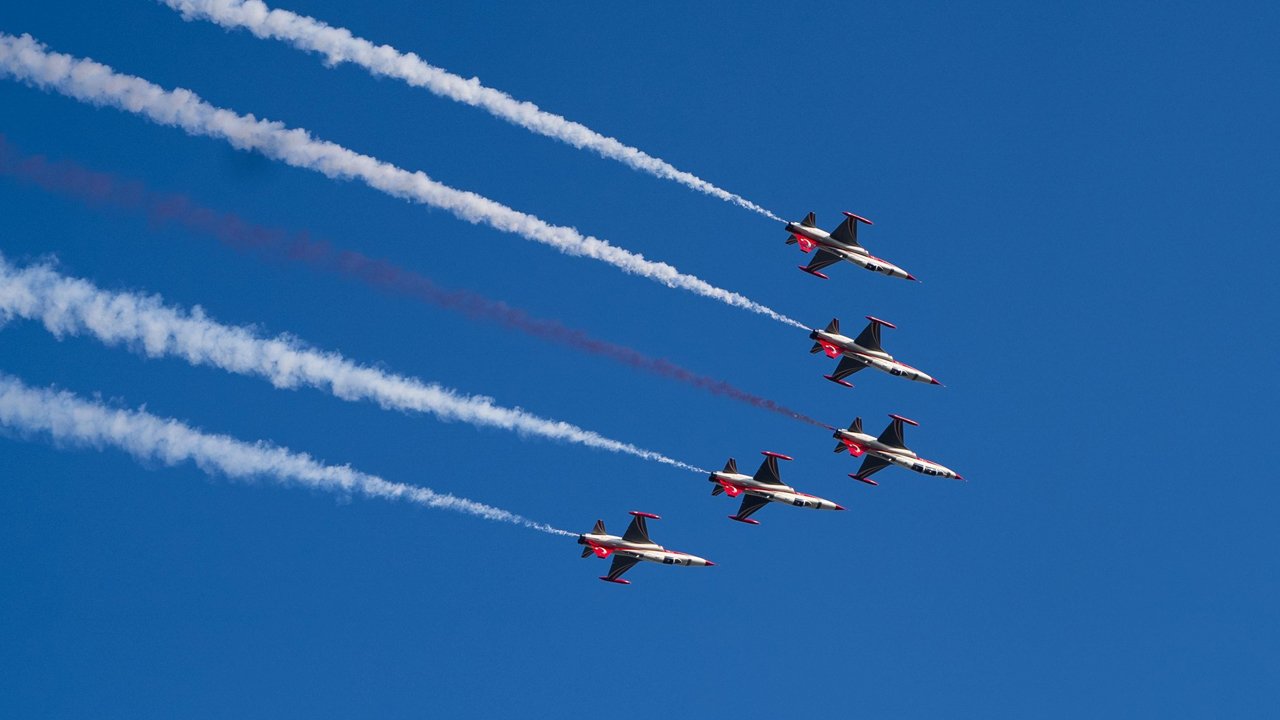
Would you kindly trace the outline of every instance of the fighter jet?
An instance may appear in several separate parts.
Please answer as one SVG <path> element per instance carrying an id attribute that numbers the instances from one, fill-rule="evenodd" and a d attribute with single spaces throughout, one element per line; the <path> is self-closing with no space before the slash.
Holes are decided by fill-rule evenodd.
<path id="1" fill-rule="evenodd" d="M 716 484 L 711 491 L 713 496 L 724 493 L 733 498 L 744 493 L 742 504 L 736 515 L 729 515 L 729 519 L 758 526 L 759 521 L 748 518 L 771 501 L 806 508 L 825 510 L 846 510 L 842 506 L 825 499 L 799 492 L 781 482 L 777 460 L 789 460 L 793 458 L 780 454 L 766 451 L 762 453 L 766 457 L 754 477 L 738 473 L 736 459 L 730 458 L 722 471 L 711 473 L 709 480 Z"/>
<path id="2" fill-rule="evenodd" d="M 695 566 L 713 566 L 715 563 L 700 557 L 664 548 L 652 542 L 647 533 L 646 519 L 660 519 L 658 515 L 631 510 L 633 519 L 622 537 L 607 534 L 603 520 L 598 520 L 591 532 L 579 535 L 577 543 L 585 546 L 581 554 L 584 559 L 594 553 L 597 557 L 606 558 L 613 554 L 613 562 L 607 575 L 598 579 L 619 584 L 630 584 L 629 580 L 619 579 L 625 572 L 642 560 L 670 565 Z"/>
<path id="3" fill-rule="evenodd" d="M 848 476 L 870 485 L 879 485 L 868 477 L 893 463 L 926 475 L 964 480 L 962 476 L 941 464 L 924 459 L 906 447 L 903 438 L 903 423 L 919 426 L 917 422 L 891 413 L 892 422 L 877 438 L 863 432 L 861 418 L 856 418 L 847 430 L 836 430 L 832 436 L 840 442 L 833 450 L 838 453 L 848 450 L 853 457 L 866 456 L 859 471 Z"/>
<path id="4" fill-rule="evenodd" d="M 871 255 L 857 240 L 857 224 L 861 222 L 871 225 L 871 221 L 849 212 L 844 212 L 846 219 L 835 231 L 828 233 L 816 227 L 816 216 L 811 211 L 801 223 L 787 222 L 786 229 L 789 234 L 787 244 L 799 244 L 801 250 L 806 254 L 818 247 L 818 251 L 807 266 L 798 266 L 802 271 L 823 279 L 829 279 L 821 270 L 831 265 L 844 260 L 878 273 L 910 280 L 917 280 L 914 276 L 889 261 Z"/>
<path id="5" fill-rule="evenodd" d="M 870 367 L 915 381 L 938 385 L 942 384 L 926 373 L 895 359 L 882 349 L 880 341 L 880 325 L 896 329 L 895 325 L 871 316 L 866 316 L 870 323 L 855 340 L 841 334 L 838 319 L 833 319 L 825 330 L 813 330 L 809 336 L 815 342 L 810 351 L 813 355 L 823 350 L 830 359 L 843 356 L 833 373 L 824 378 L 846 387 L 853 387 L 845 378 L 865 368 Z"/>

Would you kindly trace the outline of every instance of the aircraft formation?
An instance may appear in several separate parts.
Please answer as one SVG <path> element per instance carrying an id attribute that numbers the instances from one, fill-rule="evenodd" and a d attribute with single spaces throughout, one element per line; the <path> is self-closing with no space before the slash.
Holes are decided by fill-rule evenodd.
<path id="1" fill-rule="evenodd" d="M 824 353 L 828 358 L 840 360 L 832 373 L 823 378 L 847 388 L 854 387 L 846 378 L 868 367 L 900 378 L 931 385 L 942 385 L 935 377 L 895 358 L 881 347 L 881 327 L 897 329 L 891 322 L 867 315 L 868 325 L 854 338 L 844 335 L 836 317 L 823 329 L 812 329 L 808 338 L 814 341 L 810 354 Z M 793 460 L 784 454 L 764 450 L 765 458 L 754 475 L 740 473 L 735 458 L 729 458 L 723 469 L 709 474 L 713 496 L 743 497 L 737 512 L 727 518 L 747 525 L 761 524 L 750 516 L 772 503 L 817 510 L 843 511 L 841 504 L 800 491 L 782 481 L 778 460 Z M 852 458 L 863 458 L 860 468 L 847 476 L 870 486 L 879 485 L 870 476 L 894 464 L 923 475 L 959 480 L 965 479 L 959 473 L 937 462 L 925 459 L 905 445 L 904 425 L 920 426 L 916 421 L 890 413 L 890 424 L 877 437 L 864 431 L 861 416 L 854 419 L 847 429 L 834 428 L 835 453 L 848 452 Z M 598 519 L 592 531 L 578 535 L 577 543 L 585 546 L 581 557 L 613 558 L 609 571 L 598 579 L 616 584 L 631 584 L 621 576 L 641 561 L 688 567 L 708 567 L 716 564 L 702 557 L 666 548 L 653 542 L 648 535 L 647 520 L 661 519 L 652 513 L 631 511 L 632 519 L 622 537 L 607 534 L 604 521 Z M 857 240 L 858 224 L 872 225 L 870 220 L 846 211 L 846 219 L 830 234 L 818 228 L 812 211 L 801 222 L 786 222 L 787 245 L 798 245 L 803 253 L 818 252 L 809 263 L 798 268 L 821 279 L 829 279 L 821 270 L 843 260 L 884 275 L 916 281 L 914 276 L 892 262 L 871 255 Z"/>
<path id="2" fill-rule="evenodd" d="M 751 299 L 568 226 L 556 225 L 488 198 L 311 135 L 308 131 L 210 104 L 190 89 L 167 89 L 93 60 L 55 52 L 31 36 L 0 33 L 0 77 L 97 105 L 114 108 L 196 136 L 225 140 L 238 150 L 255 151 L 290 166 L 363 183 L 372 189 L 551 247 L 569 255 L 591 257 L 625 272 L 807 330 L 805 325 Z M 843 261 L 889 277 L 917 281 L 915 276 L 895 263 L 871 254 L 858 240 L 859 227 L 872 221 L 850 212 L 832 232 L 823 231 L 812 211 L 800 222 L 786 222 L 762 207 L 612 139 L 468 80 L 436 86 L 432 92 L 484 108 L 496 116 L 610 157 L 784 223 L 787 243 L 813 257 L 798 269 L 821 279 L 830 279 L 823 271 Z M 348 478 L 332 485 L 343 488 L 358 486 L 378 497 L 408 497 L 426 506 L 443 507 L 577 539 L 584 557 L 613 558 L 604 581 L 629 585 L 622 576 L 641 561 L 690 567 L 714 566 L 707 558 L 665 548 L 649 539 L 647 523 L 658 515 L 635 511 L 623 536 L 610 535 L 600 520 L 589 533 L 574 534 L 495 507 L 339 468 L 315 467 L 298 458 L 306 477 Z M 349 374 L 350 363 L 337 356 L 314 357 L 285 343 L 273 345 L 272 353 L 289 352 L 299 363 L 219 364 L 227 354 L 223 338 L 234 337 L 241 347 L 257 347 L 262 341 L 247 333 L 224 332 L 206 320 L 144 307 L 150 319 L 184 328 L 183 336 L 199 339 L 182 347 L 187 359 L 273 379 L 293 366 L 308 366 L 307 382 L 321 387 Z M 810 351 L 839 361 L 825 379 L 851 389 L 849 377 L 867 367 L 923 384 L 941 385 L 935 377 L 894 357 L 881 346 L 882 328 L 896 328 L 890 322 L 867 315 L 868 324 L 855 338 L 842 333 L 839 320 L 809 331 Z M 757 512 L 772 503 L 813 510 L 844 511 L 839 503 L 801 491 L 783 481 L 778 463 L 791 457 L 769 451 L 753 476 L 740 472 L 734 458 L 708 477 L 713 496 L 726 495 L 741 503 L 730 520 L 758 526 Z M 341 59 L 359 63 L 370 43 L 316 20 L 276 10 L 266 26 L 260 3 L 162 0 L 181 12 L 251 29 L 262 38 L 275 35 L 283 17 L 303 50 L 317 50 L 302 37 L 323 38 L 325 48 L 342 47 Z M 830 426 L 839 451 L 863 460 L 853 479 L 876 486 L 871 476 L 893 464 L 935 478 L 963 479 L 956 471 L 907 449 L 902 429 L 918 423 L 896 414 L 879 437 L 864 433 L 860 417 L 843 431 Z M 72 414 L 96 413 L 96 425 L 42 421 L 47 415 L 13 415 L 19 429 L 97 445 L 105 434 L 95 429 L 115 421 L 102 407 L 83 405 Z M 283 470 L 269 457 L 233 464 L 221 449 L 232 446 L 196 442 L 198 432 L 187 427 L 185 436 L 206 455 L 190 454 L 203 469 L 218 468 L 225 474 L 269 474 L 286 481 L 296 480 L 298 470 Z M 510 410 L 522 429 L 553 427 L 558 438 L 567 426 L 581 442 L 701 472 L 697 467 L 574 427 Z M 458 409 L 423 403 L 411 382 L 369 383 L 360 397 L 454 417 Z M 418 58 L 381 44 L 377 63 L 362 63 L 375 75 L 386 75 L 390 57 L 412 77 L 452 77 Z M 0 386 L 11 387 L 8 403 L 34 402 L 49 413 L 69 407 L 67 397 L 34 393 L 0 374 Z M 163 448 L 116 442 L 117 446 L 140 457 L 158 455 Z M 142 428 L 163 420 L 139 411 L 128 418 Z M 44 300 L 64 313 L 73 305 L 61 296 Z M 478 398 L 454 398 L 454 405 L 489 407 Z M 263 446 L 246 444 L 236 457 L 242 459 Z M 78 286 L 77 299 L 99 291 Z M 536 123 L 526 123 L 528 112 L 539 112 Z M 193 322 L 209 332 L 186 332 Z M 210 225 L 205 217 L 192 225 Z"/>

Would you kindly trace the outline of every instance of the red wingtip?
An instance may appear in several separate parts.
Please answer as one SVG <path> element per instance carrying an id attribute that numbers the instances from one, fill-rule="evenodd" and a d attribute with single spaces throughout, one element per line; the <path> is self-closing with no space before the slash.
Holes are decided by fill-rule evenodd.
<path id="1" fill-rule="evenodd" d="M 892 329 L 896 329 L 896 325 L 887 321 L 868 315 L 864 317 L 870 321 L 888 327 Z"/>
<path id="2" fill-rule="evenodd" d="M 760 525 L 759 521 L 753 519 L 745 518 L 738 517 L 737 515 L 731 515 L 726 517 L 730 518 L 729 519 L 747 524 L 756 525 Z"/>
<path id="3" fill-rule="evenodd" d="M 768 451 L 762 451 L 761 455 L 777 458 L 783 460 L 791 461 L 794 459 L 792 457 L 779 453 Z"/>
<path id="4" fill-rule="evenodd" d="M 847 217 L 857 220 L 869 225 L 873 225 L 872 221 L 868 219 L 863 217 L 847 211 L 843 211 L 843 214 Z"/>
<path id="5" fill-rule="evenodd" d="M 878 486 L 877 482 L 868 478 L 860 477 L 854 474 L 849 474 L 849 477 L 864 483 L 874 486 Z"/>
<path id="6" fill-rule="evenodd" d="M 914 426 L 919 427 L 919 423 L 911 419 L 895 414 L 888 414 L 892 419 L 899 420 Z"/>
<path id="7" fill-rule="evenodd" d="M 806 273 L 823 279 L 830 279 L 827 275 L 819 271 L 809 269 L 804 266 L 797 266 L 797 268 Z"/>
<path id="8" fill-rule="evenodd" d="M 828 380 L 835 383 L 843 386 L 847 388 L 853 388 L 854 385 L 842 379 L 838 379 L 831 375 L 824 375 L 823 377 Z"/>
<path id="9" fill-rule="evenodd" d="M 599 576 L 600 580 L 617 584 L 627 585 L 631 584 L 629 580 L 621 579 L 615 579 L 609 578 L 605 576 Z"/>
<path id="10" fill-rule="evenodd" d="M 651 513 L 636 511 L 629 511 L 629 515 L 630 514 L 637 517 L 644 517 L 649 519 L 660 520 L 660 516 Z"/>

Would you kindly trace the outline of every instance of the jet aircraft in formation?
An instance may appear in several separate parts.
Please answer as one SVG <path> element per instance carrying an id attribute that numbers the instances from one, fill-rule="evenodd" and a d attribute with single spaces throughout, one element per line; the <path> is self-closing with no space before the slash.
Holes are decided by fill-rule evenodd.
<path id="1" fill-rule="evenodd" d="M 881 274 L 915 281 L 915 277 L 895 264 L 872 255 L 858 242 L 857 235 L 858 223 L 872 224 L 870 220 L 846 211 L 846 219 L 832 232 L 828 233 L 816 227 L 816 216 L 812 211 L 800 222 L 787 222 L 786 229 L 789 234 L 786 244 L 797 244 L 805 254 L 818 250 L 807 266 L 798 266 L 802 271 L 823 279 L 829 279 L 821 270 L 843 260 Z"/>
<path id="2" fill-rule="evenodd" d="M 727 494 L 731 499 L 743 494 L 742 503 L 737 513 L 728 517 L 733 520 L 758 526 L 759 521 L 750 519 L 751 515 L 772 501 L 803 508 L 842 511 L 846 509 L 834 502 L 798 491 L 782 482 L 778 468 L 778 460 L 793 460 L 789 456 L 766 451 L 761 454 L 767 456 L 753 477 L 739 473 L 735 458 L 730 458 L 722 471 L 713 472 L 708 479 L 716 485 L 712 489 L 712 495 Z"/>
<path id="3" fill-rule="evenodd" d="M 895 329 L 895 325 L 871 316 L 866 316 L 870 323 L 854 340 L 840 333 L 839 319 L 833 319 L 824 330 L 814 329 L 809 336 L 815 342 L 810 351 L 813 355 L 823 350 L 829 358 L 842 357 L 833 374 L 823 376 L 829 380 L 846 387 L 854 387 L 845 378 L 867 367 L 874 368 L 895 376 L 905 377 L 910 380 L 937 385 L 942 384 L 930 375 L 896 359 L 881 348 L 880 325 Z"/>
<path id="4" fill-rule="evenodd" d="M 723 469 L 709 474 L 713 495 L 742 496 L 741 506 L 729 519 L 758 526 L 751 516 L 770 503 L 820 510 L 846 510 L 837 503 L 799 491 L 782 481 L 777 462 L 793 458 L 766 450 L 764 460 L 754 475 L 740 473 L 735 459 L 729 458 Z M 824 330 L 813 329 L 808 336 L 814 341 L 810 353 L 824 352 L 830 359 L 841 358 L 834 371 L 824 378 L 846 387 L 854 387 L 845 378 L 867 367 L 918 382 L 941 385 L 934 377 L 894 358 L 881 346 L 881 327 L 896 328 L 888 322 L 868 315 L 869 323 L 855 339 L 841 334 L 839 320 L 834 318 Z M 879 485 L 869 477 L 892 464 L 926 475 L 963 480 L 961 475 L 947 467 L 919 456 L 904 444 L 904 424 L 919 425 L 915 421 L 892 413 L 890 425 L 877 437 L 864 432 L 861 418 L 856 418 L 847 429 L 834 429 L 833 437 L 840 442 L 833 450 L 864 458 L 860 469 L 848 477 L 870 485 Z M 797 244 L 805 254 L 817 251 L 807 266 L 799 268 L 822 279 L 829 279 L 821 270 L 843 260 L 887 276 L 916 280 L 914 276 L 891 262 L 871 255 L 857 240 L 858 223 L 870 225 L 872 221 L 845 211 L 846 219 L 830 234 L 816 227 L 815 213 L 810 212 L 802 222 L 787 222 L 788 244 Z M 592 531 L 578 536 L 577 542 L 583 546 L 582 557 L 614 558 L 608 573 L 599 579 L 624 585 L 631 582 L 620 577 L 640 561 L 686 566 L 710 566 L 715 564 L 704 558 L 664 548 L 650 540 L 645 519 L 658 519 L 657 515 L 632 511 L 633 519 L 622 537 L 608 534 L 603 521 L 597 521 Z"/>
<path id="5" fill-rule="evenodd" d="M 607 534 L 603 520 L 598 520 L 591 532 L 579 535 L 578 544 L 585 545 L 581 557 L 586 558 L 594 553 L 597 557 L 606 558 L 612 555 L 614 559 L 606 576 L 599 576 L 601 580 L 621 584 L 631 584 L 620 577 L 641 560 L 669 565 L 692 566 L 712 566 L 716 564 L 709 560 L 683 552 L 669 550 L 653 542 L 648 536 L 646 519 L 660 519 L 658 515 L 643 512 L 631 511 L 633 518 L 622 537 Z"/>
<path id="6" fill-rule="evenodd" d="M 833 437 L 840 442 L 834 449 L 837 454 L 846 450 L 854 457 L 866 456 L 860 469 L 849 477 L 870 485 L 879 484 L 868 478 L 873 474 L 893 464 L 927 475 L 962 480 L 962 476 L 943 465 L 923 458 L 905 446 L 903 432 L 905 424 L 920 426 L 916 421 L 894 414 L 890 414 L 891 422 L 877 438 L 863 432 L 861 417 L 855 419 L 847 430 L 835 430 Z"/>

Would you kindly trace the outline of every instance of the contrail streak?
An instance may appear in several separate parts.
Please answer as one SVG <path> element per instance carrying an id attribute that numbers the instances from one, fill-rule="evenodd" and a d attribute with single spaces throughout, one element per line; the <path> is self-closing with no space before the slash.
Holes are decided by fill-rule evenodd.
<path id="1" fill-rule="evenodd" d="M 114 409 L 78 398 L 71 393 L 28 387 L 17 379 L 0 373 L 0 425 L 22 433 L 45 435 L 57 442 L 83 447 L 115 447 L 142 461 L 158 461 L 171 466 L 190 460 L 209 475 L 221 474 L 232 479 L 266 477 L 287 485 L 294 484 L 331 492 L 360 494 L 371 498 L 402 500 L 426 507 L 456 511 L 494 521 L 507 522 L 553 534 L 569 536 L 576 535 L 486 504 L 421 487 L 390 481 L 343 466 L 325 465 L 303 453 L 297 453 L 263 442 L 247 443 L 225 435 L 206 434 L 174 419 L 164 419 L 142 411 Z"/>
<path id="2" fill-rule="evenodd" d="M 468 222 L 479 223 L 557 248 L 564 254 L 594 258 L 627 272 L 761 314 L 786 324 L 806 329 L 802 324 L 740 294 L 719 288 L 697 277 L 681 273 L 671 265 L 650 260 L 569 227 L 556 226 L 472 192 L 458 190 L 438 182 L 421 172 L 411 172 L 329 142 L 317 140 L 304 130 L 287 128 L 282 123 L 264 120 L 211 106 L 186 88 L 169 91 L 137 77 L 117 73 L 108 66 L 89 60 L 52 52 L 29 35 L 18 37 L 0 33 L 0 72 L 44 90 L 52 90 L 82 101 L 136 113 L 159 124 L 179 127 L 190 134 L 224 139 L 238 149 L 253 150 L 292 166 L 314 170 L 336 179 L 358 179 L 386 194 L 443 209 Z"/>
<path id="3" fill-rule="evenodd" d="M 0 256 L 0 323 L 16 318 L 39 320 L 54 336 L 89 335 L 108 345 L 123 345 L 151 357 L 177 357 L 195 365 L 211 366 L 233 373 L 265 378 L 278 388 L 314 387 L 347 401 L 372 400 L 384 409 L 428 413 L 444 421 L 458 421 L 623 453 L 700 473 L 708 471 L 626 443 L 620 442 L 564 422 L 546 419 L 517 408 L 499 407 L 491 398 L 461 394 L 451 389 L 359 365 L 335 353 L 310 349 L 292 337 L 260 338 L 247 328 L 222 325 L 208 318 L 198 306 L 190 313 L 164 305 L 159 297 L 105 291 L 84 280 L 62 276 L 46 264 L 17 269 Z"/>
<path id="4" fill-rule="evenodd" d="M 431 65 L 414 53 L 403 53 L 387 45 L 379 45 L 355 36 L 346 28 L 336 28 L 316 19 L 280 9 L 271 9 L 258 0 L 158 0 L 190 20 L 200 19 L 211 21 L 227 29 L 243 28 L 259 38 L 281 40 L 300 50 L 322 54 L 328 66 L 350 61 L 376 76 L 399 79 L 412 86 L 423 88 L 438 96 L 485 110 L 496 117 L 531 131 L 620 162 L 632 168 L 666 179 L 781 222 L 781 218 L 761 206 L 612 138 L 600 134 L 583 125 L 542 109 L 530 102 L 518 100 L 501 91 L 483 86 L 478 78 L 467 79 Z"/>
<path id="5" fill-rule="evenodd" d="M 664 358 L 651 357 L 629 347 L 596 338 L 555 320 L 531 316 L 526 311 L 471 291 L 444 287 L 427 277 L 383 260 L 333 246 L 330 242 L 313 239 L 307 232 L 293 232 L 252 224 L 231 213 L 221 213 L 199 205 L 183 195 L 154 192 L 138 181 L 123 179 L 64 161 L 51 162 L 40 156 L 23 156 L 0 135 L 0 176 L 8 176 L 96 207 L 107 206 L 142 213 L 154 226 L 176 225 L 182 229 L 210 236 L 229 247 L 265 258 L 299 262 L 318 270 L 356 279 L 374 288 L 416 299 L 475 320 L 494 323 L 521 333 L 619 363 L 816 426 L 827 427 L 824 423 L 763 397 L 748 392 L 722 380 L 695 373 Z"/>

